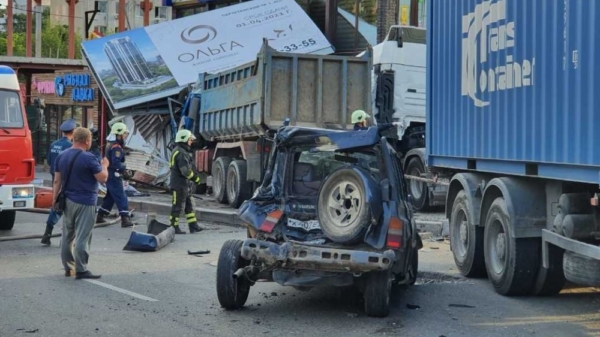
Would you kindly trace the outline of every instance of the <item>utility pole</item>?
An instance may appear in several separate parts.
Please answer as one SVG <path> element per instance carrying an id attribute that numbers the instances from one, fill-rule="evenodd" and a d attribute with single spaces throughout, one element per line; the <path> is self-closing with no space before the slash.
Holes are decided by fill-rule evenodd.
<path id="1" fill-rule="evenodd" d="M 413 26 L 418 27 L 419 25 L 419 0 L 411 0 L 410 7 L 410 26 Z"/>
<path id="2" fill-rule="evenodd" d="M 27 0 L 26 3 L 26 57 L 31 57 L 32 51 L 32 18 L 33 6 L 32 4 L 33 0 Z"/>
<path id="3" fill-rule="evenodd" d="M 119 0 L 119 3 L 118 7 L 119 11 L 118 16 L 118 31 L 121 32 L 125 31 L 125 19 L 127 14 L 126 13 L 126 4 L 125 0 Z"/>
<path id="4" fill-rule="evenodd" d="M 75 59 L 75 6 L 79 0 L 66 0 L 69 5 L 68 12 L 68 20 L 69 24 L 68 33 L 68 59 Z"/>
<path id="5" fill-rule="evenodd" d="M 6 27 L 7 33 L 7 56 L 12 56 L 13 54 L 13 11 L 14 1 L 9 0 L 7 4 L 7 23 Z"/>
<path id="6" fill-rule="evenodd" d="M 40 58 L 42 54 L 41 53 L 42 49 L 41 45 L 42 39 L 41 35 L 42 33 L 42 15 L 43 9 L 42 5 L 41 0 L 35 0 L 36 6 L 36 17 L 35 38 L 36 36 L 35 45 L 35 57 L 36 57 Z"/>
<path id="7" fill-rule="evenodd" d="M 377 5 L 378 5 L 377 12 L 377 43 L 381 43 L 385 38 L 388 32 L 392 25 L 396 25 L 398 21 L 398 16 L 399 0 L 378 0 Z"/>
<path id="8" fill-rule="evenodd" d="M 141 8 L 143 11 L 143 24 L 144 26 L 148 26 L 150 24 L 149 20 L 150 12 L 153 6 L 153 4 L 148 0 L 143 0 L 140 4 Z"/>

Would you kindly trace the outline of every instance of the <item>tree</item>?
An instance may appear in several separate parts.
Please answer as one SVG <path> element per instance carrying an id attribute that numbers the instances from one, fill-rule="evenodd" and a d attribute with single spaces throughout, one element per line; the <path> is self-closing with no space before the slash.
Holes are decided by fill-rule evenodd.
<path id="1" fill-rule="evenodd" d="M 68 26 L 64 25 L 52 25 L 50 18 L 50 9 L 45 6 L 42 16 L 42 49 L 41 53 L 42 57 L 63 58 L 68 58 Z M 13 14 L 14 21 L 13 24 L 13 56 L 26 56 L 25 48 L 26 44 L 25 34 L 26 30 L 26 14 Z M 6 55 L 7 51 L 6 38 L 6 32 L 0 32 L 0 55 Z M 82 40 L 80 35 L 76 33 L 75 40 L 75 58 L 81 59 L 81 52 L 79 46 Z M 34 34 L 32 38 L 32 54 L 35 55 L 35 26 L 36 14 L 33 15 L 32 30 Z M 5 16 L 5 11 L 3 8 L 0 12 L 0 16 Z"/>

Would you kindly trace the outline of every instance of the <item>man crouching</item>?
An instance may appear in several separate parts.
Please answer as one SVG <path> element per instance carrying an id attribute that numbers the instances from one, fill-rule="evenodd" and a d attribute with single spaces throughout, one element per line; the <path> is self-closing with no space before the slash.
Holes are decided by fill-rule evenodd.
<path id="1" fill-rule="evenodd" d="M 66 276 L 70 277 L 75 270 L 75 279 L 98 279 L 101 275 L 94 275 L 87 268 L 92 231 L 95 221 L 98 190 L 98 183 L 106 183 L 108 176 L 108 160 L 104 157 L 100 164 L 96 157 L 88 151 L 92 143 L 92 136 L 90 130 L 78 126 L 73 133 L 73 146 L 59 154 L 55 161 L 55 175 L 53 185 L 54 199 L 54 208 L 59 211 L 63 211 L 63 231 L 61 247 L 61 256 Z M 64 203 L 58 202 L 59 192 L 64 198 Z"/>
<path id="2" fill-rule="evenodd" d="M 198 185 L 201 183 L 201 178 L 195 171 L 193 167 L 191 144 L 196 139 L 189 130 L 179 130 L 176 135 L 176 146 L 173 150 L 170 161 L 170 186 L 173 192 L 172 208 L 170 218 L 170 225 L 174 227 L 176 234 L 187 234 L 179 228 L 179 215 L 184 204 L 184 210 L 190 233 L 199 232 L 203 229 L 197 225 L 197 221 L 188 186 L 188 179 Z"/>

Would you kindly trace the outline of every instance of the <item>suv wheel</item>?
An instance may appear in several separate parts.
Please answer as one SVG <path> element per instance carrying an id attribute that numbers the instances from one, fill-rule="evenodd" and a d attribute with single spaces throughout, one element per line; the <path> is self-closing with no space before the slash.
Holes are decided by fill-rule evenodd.
<path id="1" fill-rule="evenodd" d="M 216 284 L 218 300 L 222 307 L 228 310 L 234 310 L 242 308 L 246 302 L 248 297 L 251 284 L 248 279 L 244 277 L 238 278 L 234 278 L 233 274 L 239 269 L 249 265 L 249 261 L 244 260 L 240 255 L 241 249 L 243 242 L 239 240 L 228 240 L 223 244 L 218 258 Z"/>
<path id="2" fill-rule="evenodd" d="M 389 313 L 389 306 L 392 282 L 392 276 L 390 270 L 387 271 L 371 272 L 366 275 L 366 282 L 363 297 L 364 295 L 365 313 L 371 317 L 386 317 Z"/>
<path id="3" fill-rule="evenodd" d="M 366 192 L 364 184 L 359 174 L 352 169 L 343 168 L 336 171 L 329 176 L 322 186 L 319 192 L 318 203 L 318 219 L 321 227 L 326 236 L 334 242 L 346 244 L 351 244 L 362 238 L 365 231 L 370 223 L 371 214 L 371 210 L 366 201 Z"/>

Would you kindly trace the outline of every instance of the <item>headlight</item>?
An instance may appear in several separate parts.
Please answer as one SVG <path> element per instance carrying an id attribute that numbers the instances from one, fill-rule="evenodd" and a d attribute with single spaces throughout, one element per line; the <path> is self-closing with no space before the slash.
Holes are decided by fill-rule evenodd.
<path id="1" fill-rule="evenodd" d="M 12 193 L 13 199 L 29 198 L 33 198 L 34 194 L 34 189 L 31 187 L 22 187 L 18 188 L 14 188 L 12 189 Z"/>

